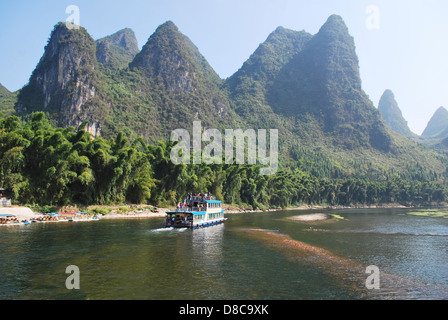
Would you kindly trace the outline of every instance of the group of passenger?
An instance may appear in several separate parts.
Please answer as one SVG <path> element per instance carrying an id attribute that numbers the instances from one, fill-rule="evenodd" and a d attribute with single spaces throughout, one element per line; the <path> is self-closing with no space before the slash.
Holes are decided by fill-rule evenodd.
<path id="1" fill-rule="evenodd" d="M 193 193 L 188 193 L 187 196 L 186 200 L 216 200 L 216 198 L 210 193 Z"/>
<path id="2" fill-rule="evenodd" d="M 216 200 L 216 198 L 210 193 L 188 193 L 185 201 L 183 202 L 178 202 L 177 207 L 177 209 L 181 209 L 185 208 L 188 211 L 202 211 L 206 210 L 206 206 L 202 203 L 196 203 L 193 207 L 193 204 L 189 201 L 199 200 L 197 201 L 212 200 Z"/>
<path id="3" fill-rule="evenodd" d="M 185 203 L 181 202 L 179 202 L 177 206 L 178 210 L 180 208 L 186 208 L 189 206 Z"/>

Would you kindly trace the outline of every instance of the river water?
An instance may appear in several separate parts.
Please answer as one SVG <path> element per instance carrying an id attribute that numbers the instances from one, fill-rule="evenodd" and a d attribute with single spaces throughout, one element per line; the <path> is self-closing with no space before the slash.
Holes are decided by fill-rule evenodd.
<path id="1" fill-rule="evenodd" d="M 290 211 L 255 214 L 229 215 L 225 224 L 198 230 L 174 230 L 162 228 L 163 218 L 132 220 L 103 220 L 96 222 L 59 223 L 0 228 L 0 299 L 82 299 L 101 300 L 106 299 L 161 300 L 246 300 L 277 299 L 287 300 L 320 299 L 332 300 L 363 299 L 448 299 L 448 218 L 441 216 L 437 217 L 414 215 L 411 209 L 352 209 L 332 211 Z M 76 265 L 80 272 L 80 290 L 68 290 L 66 286 L 66 267 Z M 294 216 L 322 213 L 336 214 L 342 218 L 323 221 L 304 222 L 288 219 Z M 375 280 L 380 289 L 366 289 L 366 282 L 370 274 L 365 272 L 368 266 L 378 266 L 379 275 Z"/>

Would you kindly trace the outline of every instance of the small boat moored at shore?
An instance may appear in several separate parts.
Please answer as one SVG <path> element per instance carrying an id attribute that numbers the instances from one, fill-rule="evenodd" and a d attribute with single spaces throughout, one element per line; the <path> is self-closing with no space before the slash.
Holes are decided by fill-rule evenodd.
<path id="1" fill-rule="evenodd" d="M 207 195 L 193 195 L 189 194 L 183 203 L 179 203 L 176 209 L 167 213 L 165 224 L 166 227 L 179 228 L 188 228 L 193 229 L 220 224 L 227 220 L 224 216 L 224 211 L 222 207 L 222 201 L 216 200 L 213 196 Z"/>
<path id="2" fill-rule="evenodd" d="M 0 225 L 2 226 L 21 225 L 27 225 L 31 223 L 27 220 L 24 220 L 20 221 L 18 217 L 14 215 L 10 214 L 0 214 Z"/>

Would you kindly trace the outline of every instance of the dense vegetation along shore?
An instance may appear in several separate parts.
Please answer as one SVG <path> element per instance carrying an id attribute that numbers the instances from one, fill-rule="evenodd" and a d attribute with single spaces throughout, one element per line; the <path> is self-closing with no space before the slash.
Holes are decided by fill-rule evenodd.
<path id="1" fill-rule="evenodd" d="M 123 133 L 119 133 L 115 139 L 93 138 L 82 126 L 77 129 L 53 127 L 43 113 L 34 113 L 29 121 L 24 121 L 15 116 L 0 119 L 0 180 L 2 187 L 8 191 L 14 204 L 36 204 L 59 207 L 76 204 L 84 206 L 124 203 L 149 204 L 160 208 L 173 206 L 184 199 L 188 192 L 210 192 L 225 203 L 237 205 L 248 210 L 292 207 L 296 204 L 335 206 L 374 206 L 380 203 L 396 203 L 406 206 L 438 205 L 448 202 L 448 188 L 442 179 L 416 172 L 414 178 L 401 177 L 397 172 L 383 173 L 382 177 L 333 176 L 324 170 L 316 175 L 300 170 L 292 164 L 280 162 L 280 169 L 275 175 L 267 176 L 259 175 L 259 165 L 232 165 L 224 164 L 174 165 L 170 160 L 171 150 L 175 144 L 160 141 L 155 145 L 146 144 L 142 139 L 131 140 Z"/>

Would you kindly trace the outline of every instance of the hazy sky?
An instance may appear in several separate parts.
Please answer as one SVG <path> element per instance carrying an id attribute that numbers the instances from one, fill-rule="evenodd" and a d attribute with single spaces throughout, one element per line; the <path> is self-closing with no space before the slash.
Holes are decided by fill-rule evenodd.
<path id="1" fill-rule="evenodd" d="M 0 83 L 13 92 L 25 85 L 43 53 L 44 47 L 55 24 L 60 21 L 66 21 L 70 14 L 65 13 L 68 5 L 77 5 L 80 11 L 80 23 L 96 40 L 126 27 L 132 28 L 135 32 L 141 48 L 158 26 L 168 20 L 172 20 L 195 44 L 220 76 L 226 78 L 238 70 L 260 44 L 279 26 L 296 30 L 303 30 L 315 34 L 331 14 L 338 14 L 343 17 L 356 44 L 364 89 L 376 106 L 385 88 L 393 91 L 404 116 L 415 133 L 421 134 L 436 109 L 441 106 L 448 107 L 448 9 L 448 1 L 444 0 L 306 0 L 103 0 L 13 0 L 1 0 L 0 5 Z"/>

